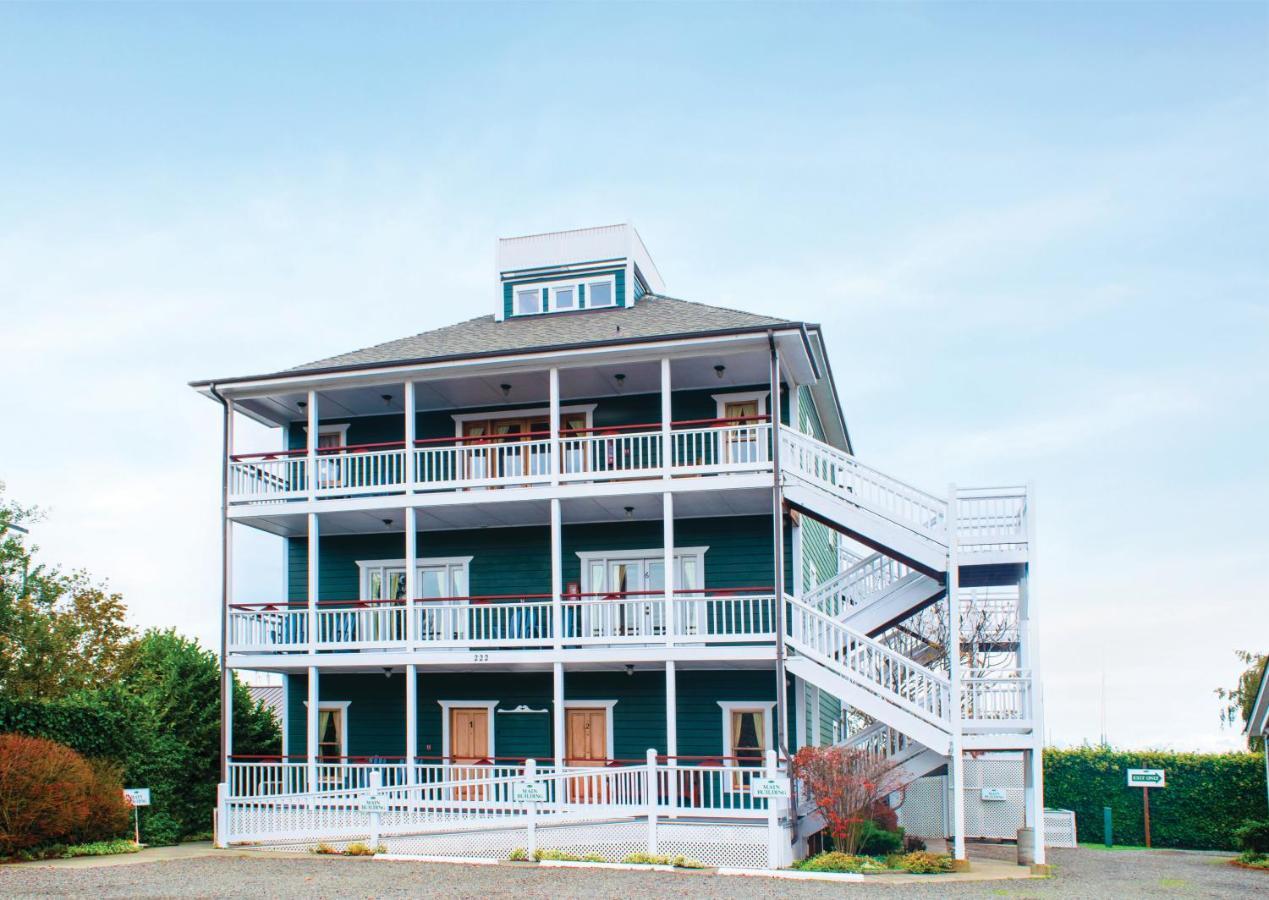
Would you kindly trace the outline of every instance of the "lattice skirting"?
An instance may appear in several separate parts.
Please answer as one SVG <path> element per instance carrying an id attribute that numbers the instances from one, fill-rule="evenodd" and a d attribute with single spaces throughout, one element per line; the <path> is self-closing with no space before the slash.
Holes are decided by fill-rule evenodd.
<path id="1" fill-rule="evenodd" d="M 763 868 L 767 866 L 767 826 L 710 822 L 661 822 L 657 826 L 658 854 L 682 855 L 712 866 Z M 399 854 L 497 859 L 507 859 L 514 849 L 528 847 L 527 829 L 518 825 L 513 827 L 441 833 L 384 835 L 380 839 L 390 853 Z M 541 849 L 555 849 L 578 855 L 597 854 L 615 863 L 629 854 L 647 851 L 647 824 L 643 819 L 628 820 L 562 825 L 539 826 L 536 830 L 536 844 Z M 343 836 L 323 842 L 317 835 L 301 840 L 275 841 L 251 845 L 251 849 L 267 851 L 307 851 L 321 842 L 340 850 L 353 841 L 369 841 L 369 833 Z"/>

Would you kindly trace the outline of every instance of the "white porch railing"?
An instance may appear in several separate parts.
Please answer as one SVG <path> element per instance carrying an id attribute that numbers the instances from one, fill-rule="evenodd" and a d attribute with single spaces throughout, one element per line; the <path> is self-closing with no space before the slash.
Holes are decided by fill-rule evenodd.
<path id="1" fill-rule="evenodd" d="M 961 712 L 967 725 L 1025 721 L 1031 719 L 1031 695 L 1032 679 L 1030 670 L 1010 669 L 1006 670 L 968 670 L 962 681 Z"/>
<path id="2" fill-rule="evenodd" d="M 319 499 L 405 492 L 409 486 L 418 491 L 526 486 L 551 482 L 557 453 L 561 482 L 616 480 L 663 475 L 664 443 L 659 424 L 565 430 L 556 445 L 543 433 L 420 440 L 408 450 L 401 442 L 322 448 L 311 461 L 304 450 L 235 454 L 229 462 L 229 498 L 232 503 L 261 502 L 308 499 L 310 495 Z M 678 476 L 762 471 L 770 466 L 770 425 L 765 416 L 749 419 L 696 420 L 672 423 L 670 472 Z"/>
<path id="3" fill-rule="evenodd" d="M 804 602 L 830 616 L 839 617 L 852 611 L 911 573 L 912 569 L 899 561 L 880 553 L 874 553 L 804 595 Z"/>
<path id="4" fill-rule="evenodd" d="M 555 605 L 549 595 L 535 595 L 425 599 L 408 606 L 402 602 L 323 601 L 313 612 L 300 603 L 232 605 L 229 616 L 229 650 L 233 653 L 289 653 L 315 650 L 414 650 L 531 649 L 555 646 Z M 566 647 L 664 643 L 715 644 L 773 640 L 775 630 L 775 597 L 759 588 L 677 591 L 672 605 L 675 625 L 672 636 L 666 629 L 667 608 L 664 593 L 652 591 L 597 595 L 564 595 L 560 601 L 560 643 Z M 309 643 L 310 628 L 316 640 Z"/>
<path id="5" fill-rule="evenodd" d="M 960 551 L 969 554 L 996 551 L 1013 551 L 1025 549 L 1028 541 L 1027 504 L 1027 489 L 1023 487 L 1007 488 L 963 488 L 957 490 L 957 529 Z"/>

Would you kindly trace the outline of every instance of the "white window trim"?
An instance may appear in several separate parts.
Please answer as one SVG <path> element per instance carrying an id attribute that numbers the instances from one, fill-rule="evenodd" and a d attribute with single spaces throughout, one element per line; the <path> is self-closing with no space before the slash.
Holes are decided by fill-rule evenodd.
<path id="1" fill-rule="evenodd" d="M 586 309 L 605 309 L 617 307 L 616 282 L 615 276 L 609 276 L 582 281 L 586 288 L 586 298 L 587 302 Z M 590 300 L 592 293 L 592 286 L 606 284 L 610 286 L 610 303 L 598 306 L 591 304 Z"/>
<path id="2" fill-rule="evenodd" d="M 406 559 L 372 560 L 356 560 L 359 572 L 359 599 L 363 601 L 367 600 L 369 581 L 369 570 L 379 568 L 406 568 Z M 457 565 L 462 566 L 467 584 L 470 592 L 470 564 L 475 556 L 457 556 L 453 557 L 420 557 L 415 560 L 416 568 L 427 566 L 446 566 Z"/>
<path id="3" fill-rule="evenodd" d="M 340 757 L 345 760 L 348 756 L 348 735 L 349 709 L 351 701 L 318 701 L 318 712 L 340 710 Z M 309 705 L 309 700 L 303 700 L 306 711 Z M 306 745 L 308 735 L 306 730 Z"/>
<path id="4" fill-rule="evenodd" d="M 716 402 L 716 418 L 721 419 L 725 417 L 725 407 L 727 403 L 735 403 L 757 400 L 757 412 L 759 416 L 766 415 L 767 399 L 770 394 L 770 390 L 764 391 L 739 392 L 714 394 L 710 395 Z"/>
<path id="5" fill-rule="evenodd" d="M 549 417 L 550 413 L 549 407 L 513 410 L 501 410 L 479 413 L 450 414 L 455 422 L 455 438 L 463 438 L 463 425 L 470 421 L 493 420 L 542 416 Z M 559 407 L 561 415 L 577 413 L 585 413 L 586 428 L 593 428 L 593 414 L 598 404 L 576 404 Z"/>
<path id="6" fill-rule="evenodd" d="M 600 551 L 575 551 L 581 563 L 581 589 L 584 594 L 590 591 L 589 579 L 589 563 L 600 560 L 608 561 L 630 559 L 654 559 L 663 560 L 664 548 L 647 548 L 647 549 Z M 695 557 L 701 582 L 700 590 L 704 590 L 705 578 L 704 557 L 710 546 L 674 547 L 674 558 Z"/>
<path id="7" fill-rule="evenodd" d="M 593 700 L 573 699 L 575 700 L 564 700 L 563 707 L 565 711 L 571 708 L 602 708 L 606 710 L 605 720 L 606 726 L 606 746 L 605 751 L 606 759 L 610 761 L 615 759 L 614 731 L 615 707 L 619 700 Z"/>
<path id="8" fill-rule="evenodd" d="M 450 711 L 455 708 L 482 708 L 488 710 L 488 758 L 492 760 L 496 759 L 495 734 L 495 711 L 499 700 L 437 700 L 442 710 L 442 756 L 447 761 L 450 756 Z"/>
<path id="9" fill-rule="evenodd" d="M 717 701 L 722 710 L 723 746 L 723 765 L 730 767 L 735 765 L 734 760 L 730 759 L 733 742 L 731 727 L 732 712 L 758 710 L 764 711 L 764 757 L 767 750 L 773 749 L 773 710 L 776 705 L 776 701 Z"/>

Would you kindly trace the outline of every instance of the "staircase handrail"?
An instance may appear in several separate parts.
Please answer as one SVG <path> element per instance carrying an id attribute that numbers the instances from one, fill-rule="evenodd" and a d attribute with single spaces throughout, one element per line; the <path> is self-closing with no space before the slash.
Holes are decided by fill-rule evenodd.
<path id="1" fill-rule="evenodd" d="M 782 425 L 780 435 L 789 452 L 781 456 L 782 469 L 834 495 L 846 502 L 870 511 L 926 538 L 946 546 L 947 500 L 904 482 L 866 464 L 850 454 Z"/>
<path id="2" fill-rule="evenodd" d="M 818 663 L 885 699 L 942 728 L 946 727 L 951 718 L 951 685 L 949 679 L 907 658 L 877 641 L 844 625 L 840 621 L 809 606 L 802 601 L 786 594 L 785 601 L 789 614 L 789 638 L 796 649 Z"/>
<path id="3" fill-rule="evenodd" d="M 865 605 L 864 599 L 885 591 L 914 570 L 896 559 L 880 553 L 874 553 L 810 591 L 803 594 L 803 602 L 830 615 L 839 616 Z"/>

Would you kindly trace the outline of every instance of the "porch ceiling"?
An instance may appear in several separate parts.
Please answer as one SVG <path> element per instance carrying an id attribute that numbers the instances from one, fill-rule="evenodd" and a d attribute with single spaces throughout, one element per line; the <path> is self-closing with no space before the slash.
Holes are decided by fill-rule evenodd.
<path id="1" fill-rule="evenodd" d="M 415 379 L 415 407 L 418 412 L 527 404 L 549 405 L 549 374 L 540 361 L 528 366 L 490 371 L 475 370 L 461 378 L 455 375 Z M 705 355 L 674 358 L 670 367 L 673 390 L 712 388 L 722 391 L 769 382 L 769 358 L 764 348 L 720 350 Z M 631 359 L 560 368 L 561 403 L 660 391 L 660 361 Z M 332 419 L 403 412 L 403 386 L 400 381 L 318 390 L 320 418 Z M 274 426 L 305 419 L 307 412 L 298 405 L 307 401 L 307 390 L 293 390 L 236 400 L 236 406 L 245 414 Z M 719 364 L 725 367 L 721 376 L 714 370 Z M 502 384 L 510 387 L 504 396 Z M 626 376 L 619 384 L 617 374 Z"/>
<path id="2" fill-rule="evenodd" d="M 504 527 L 545 526 L 549 524 L 550 504 L 548 500 L 522 501 L 496 501 L 417 508 L 417 521 L 421 531 L 434 531 Z M 562 521 L 567 525 L 631 520 L 660 521 L 662 514 L 660 494 L 649 494 L 584 497 L 560 501 Z M 764 489 L 730 489 L 676 493 L 674 504 L 674 519 L 770 514 L 772 493 Z M 324 536 L 332 535 L 404 532 L 404 511 L 398 508 L 391 509 L 340 511 L 319 514 L 319 529 Z M 235 520 L 240 524 L 281 536 L 303 536 L 308 532 L 305 514 L 280 512 L 276 515 Z"/>

